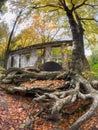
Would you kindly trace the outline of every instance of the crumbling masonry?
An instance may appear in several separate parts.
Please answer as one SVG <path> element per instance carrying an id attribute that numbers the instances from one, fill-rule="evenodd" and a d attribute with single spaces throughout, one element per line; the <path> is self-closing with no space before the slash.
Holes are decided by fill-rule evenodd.
<path id="1" fill-rule="evenodd" d="M 53 61 L 61 64 L 64 69 L 65 67 L 65 63 L 66 65 L 68 64 L 63 61 L 67 58 L 68 58 L 67 54 L 64 51 L 65 47 L 66 48 L 69 50 L 73 49 L 72 48 L 72 41 L 70 40 L 65 41 L 64 39 L 64 41 L 60 41 L 50 42 L 45 43 L 37 44 L 23 48 L 19 48 L 18 50 L 10 51 L 8 60 L 7 65 L 7 69 L 10 68 L 15 67 L 19 68 L 30 67 L 39 67 L 39 63 L 40 65 L 49 61 Z M 54 54 L 53 53 L 54 48 L 55 50 L 57 49 L 59 50 L 57 55 L 57 52 L 56 55 Z"/>

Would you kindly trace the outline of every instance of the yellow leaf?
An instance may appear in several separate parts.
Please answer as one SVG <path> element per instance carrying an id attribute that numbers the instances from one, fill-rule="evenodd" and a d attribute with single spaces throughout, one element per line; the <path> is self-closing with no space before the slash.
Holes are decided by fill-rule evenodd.
<path id="1" fill-rule="evenodd" d="M 9 130 L 15 130 L 12 126 Z"/>

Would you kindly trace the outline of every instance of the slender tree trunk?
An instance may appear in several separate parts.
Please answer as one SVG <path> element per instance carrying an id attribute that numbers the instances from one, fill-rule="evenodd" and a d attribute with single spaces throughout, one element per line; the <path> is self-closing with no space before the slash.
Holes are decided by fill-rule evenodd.
<path id="1" fill-rule="evenodd" d="M 5 55 L 4 67 L 7 68 L 7 63 L 9 55 L 10 47 L 11 42 L 14 31 L 15 28 L 19 18 L 20 17 L 23 10 L 21 10 L 16 18 L 16 19 L 13 26 L 12 30 L 9 37 L 7 46 L 6 50 Z"/>

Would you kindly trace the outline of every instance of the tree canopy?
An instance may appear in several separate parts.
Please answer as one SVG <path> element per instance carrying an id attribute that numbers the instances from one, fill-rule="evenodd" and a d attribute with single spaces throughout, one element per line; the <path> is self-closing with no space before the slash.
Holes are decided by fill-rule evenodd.
<path id="1" fill-rule="evenodd" d="M 55 18 L 61 19 L 61 21 L 62 27 L 70 29 L 68 25 L 69 23 L 68 18 L 66 12 L 66 7 L 71 11 L 75 21 L 78 22 L 78 20 L 80 21 L 83 27 L 84 31 L 84 36 L 86 40 L 88 40 L 89 43 L 96 43 L 98 41 L 97 36 L 98 32 L 98 28 L 97 24 L 98 20 L 98 0 L 66 0 L 55 0 L 53 1 L 49 0 L 43 1 L 45 0 L 37 0 L 39 1 L 33 0 L 27 0 L 29 1 L 24 0 L 15 2 L 16 1 L 12 0 L 11 1 L 13 5 L 13 8 L 18 6 L 18 8 L 28 7 L 27 8 L 26 14 L 27 13 L 29 14 L 31 11 L 32 15 L 36 12 L 35 11 L 39 12 L 38 11 L 41 13 L 42 16 L 42 13 L 47 13 L 49 17 L 48 18 L 52 16 Z M 77 16 L 78 14 L 79 18 Z M 33 10 L 36 9 L 38 10 Z M 67 22 L 67 27 L 66 25 Z"/>

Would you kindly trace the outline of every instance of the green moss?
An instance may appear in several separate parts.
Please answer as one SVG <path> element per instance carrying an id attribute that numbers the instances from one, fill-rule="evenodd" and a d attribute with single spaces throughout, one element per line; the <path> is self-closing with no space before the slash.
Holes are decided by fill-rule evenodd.
<path id="1" fill-rule="evenodd" d="M 93 71 L 93 75 L 97 80 L 98 78 L 98 63 L 96 64 L 91 64 L 90 66 L 92 73 Z"/>

